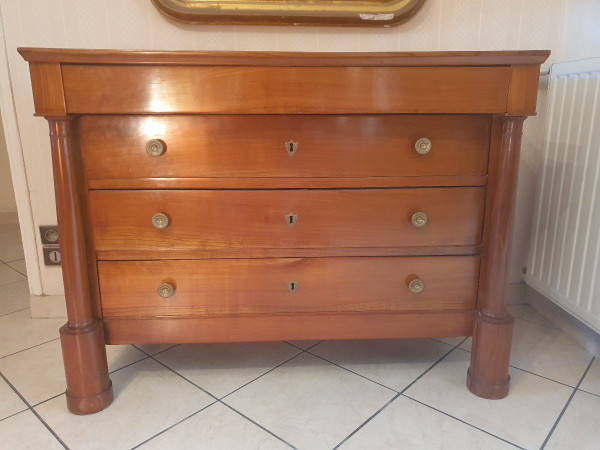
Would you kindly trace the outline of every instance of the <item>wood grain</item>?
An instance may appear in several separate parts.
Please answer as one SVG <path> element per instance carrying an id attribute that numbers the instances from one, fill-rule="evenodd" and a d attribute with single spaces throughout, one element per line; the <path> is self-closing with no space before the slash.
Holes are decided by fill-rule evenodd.
<path id="1" fill-rule="evenodd" d="M 219 316 L 226 315 L 358 311 L 420 311 L 442 309 L 465 310 L 474 308 L 480 257 L 469 257 L 338 258 L 231 259 L 227 260 L 99 262 L 99 268 L 103 313 L 104 317 L 125 317 L 136 318 Z M 175 295 L 166 299 L 159 296 L 156 288 L 165 281 L 175 286 Z M 416 277 L 425 283 L 424 291 L 416 295 L 410 292 L 408 285 Z M 293 282 L 297 287 L 294 293 L 289 292 L 287 282 Z"/>
<path id="2" fill-rule="evenodd" d="M 507 109 L 507 115 L 514 116 L 527 116 L 536 115 L 536 107 L 540 72 L 539 65 L 526 65 L 522 66 L 515 66 L 511 68 L 511 73 Z"/>
<path id="3" fill-rule="evenodd" d="M 550 54 L 548 50 L 492 51 L 449 51 L 427 52 L 273 52 L 207 51 L 161 51 L 93 49 L 70 49 L 21 47 L 17 49 L 24 59 L 31 62 L 43 62 L 77 64 L 136 64 L 230 66 L 284 66 L 291 67 L 312 66 L 341 67 L 382 66 L 386 67 L 401 66 L 504 66 L 524 64 L 539 65 L 546 61 Z"/>
<path id="4" fill-rule="evenodd" d="M 172 249 L 168 250 L 162 249 L 122 250 L 100 250 L 94 253 L 98 260 L 156 260 L 160 259 L 169 260 L 194 259 L 239 258 L 283 258 L 352 256 L 356 257 L 371 256 L 438 256 L 461 255 L 479 255 L 481 251 L 481 244 L 470 245 L 424 246 L 385 247 L 307 248 L 229 248 L 207 249 Z"/>
<path id="5" fill-rule="evenodd" d="M 32 63 L 30 66 L 30 74 L 33 93 L 34 105 L 36 115 L 42 115 L 50 117 L 61 117 L 66 115 L 66 111 L 65 98 L 63 88 L 61 66 L 55 63 Z"/>
<path id="6" fill-rule="evenodd" d="M 84 65 L 64 65 L 63 73 L 67 111 L 72 114 L 208 113 L 233 114 L 333 114 L 356 113 L 372 114 L 413 113 L 503 113 L 506 109 L 510 69 L 506 67 L 251 67 Z"/>
<path id="7" fill-rule="evenodd" d="M 185 249 L 206 250 L 232 248 L 280 248 L 399 247 L 403 246 L 460 245 L 479 244 L 481 237 L 484 188 L 416 188 L 411 189 L 239 191 L 234 190 L 170 191 L 92 191 L 89 196 L 89 207 L 96 250 L 162 250 Z M 170 222 L 168 227 L 160 230 L 152 227 L 151 218 L 156 213 L 167 214 Z M 424 211 L 430 219 L 425 227 L 417 228 L 412 225 L 411 216 L 418 211 Z M 292 227 L 288 226 L 285 214 L 298 214 L 297 223 Z"/>
<path id="8" fill-rule="evenodd" d="M 83 116 L 79 125 L 85 173 L 88 179 L 191 178 L 220 178 L 224 177 L 273 178 L 405 177 L 465 175 L 486 175 L 491 121 L 490 116 L 420 116 L 416 115 L 384 116 L 324 116 L 220 115 L 216 116 Z M 144 148 L 149 139 L 158 139 L 164 142 L 167 151 L 159 156 L 150 156 Z M 423 136 L 432 140 L 432 150 L 426 155 L 417 154 L 414 143 Z M 291 140 L 299 143 L 298 150 L 291 157 L 284 145 Z"/>
<path id="9" fill-rule="evenodd" d="M 274 177 L 250 178 L 245 177 L 193 178 L 136 178 L 114 179 L 87 179 L 88 188 L 94 190 L 143 190 L 166 189 L 304 189 L 310 189 L 389 188 L 412 187 L 458 187 L 485 186 L 487 182 L 487 175 L 463 175 L 453 176 L 437 175 L 434 176 L 378 177 L 329 178 L 321 177 L 317 178 L 311 177 L 285 178 Z"/>
<path id="10" fill-rule="evenodd" d="M 473 329 L 473 311 L 432 311 L 428 312 L 400 313 L 389 312 L 375 313 L 307 314 L 184 319 L 180 318 L 162 319 L 105 319 L 104 324 L 107 342 L 113 344 L 193 343 L 214 342 L 249 342 L 295 340 L 379 339 L 467 336 L 471 334 Z"/>
<path id="11" fill-rule="evenodd" d="M 509 366 L 513 324 L 513 318 L 507 311 L 507 290 L 512 229 L 519 162 L 519 157 L 524 117 L 510 117 L 494 119 L 491 147 L 490 183 L 487 191 L 482 261 L 478 297 L 478 311 L 473 334 L 473 342 L 470 367 L 468 371 L 467 385 L 472 392 L 481 397 L 495 399 L 507 397 L 509 390 Z"/>

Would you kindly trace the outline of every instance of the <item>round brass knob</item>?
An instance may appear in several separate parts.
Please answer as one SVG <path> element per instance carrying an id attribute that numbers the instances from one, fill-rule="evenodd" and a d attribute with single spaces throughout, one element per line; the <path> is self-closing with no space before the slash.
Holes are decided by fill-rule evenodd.
<path id="1" fill-rule="evenodd" d="M 424 283 L 422 280 L 418 279 L 413 279 L 409 284 L 409 288 L 410 292 L 414 294 L 417 294 L 421 293 L 424 289 Z"/>
<path id="2" fill-rule="evenodd" d="M 163 142 L 161 140 L 155 139 L 150 139 L 146 144 L 146 150 L 149 155 L 154 157 L 159 156 L 163 154 L 165 150 L 165 146 Z"/>
<path id="3" fill-rule="evenodd" d="M 175 287 L 171 284 L 169 283 L 163 283 L 158 286 L 157 291 L 158 295 L 163 298 L 169 298 L 173 295 L 175 291 Z"/>
<path id="4" fill-rule="evenodd" d="M 152 216 L 152 224 L 155 228 L 159 229 L 163 229 L 167 227 L 169 224 L 169 219 L 167 215 L 162 213 L 158 213 Z"/>
<path id="5" fill-rule="evenodd" d="M 432 142 L 427 138 L 421 138 L 416 141 L 415 145 L 415 149 L 419 154 L 424 155 L 430 152 L 430 151 L 432 147 Z"/>
<path id="6" fill-rule="evenodd" d="M 413 225 L 414 226 L 418 228 L 423 227 L 427 224 L 428 218 L 425 212 L 417 212 L 412 215 L 411 221 Z"/>

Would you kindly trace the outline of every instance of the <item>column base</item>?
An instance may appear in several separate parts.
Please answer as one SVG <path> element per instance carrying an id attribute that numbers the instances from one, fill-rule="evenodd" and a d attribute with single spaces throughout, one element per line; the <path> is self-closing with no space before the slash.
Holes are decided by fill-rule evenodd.
<path id="1" fill-rule="evenodd" d="M 66 394 L 68 410 L 79 415 L 96 413 L 109 406 L 113 398 L 112 384 L 109 377 L 103 328 L 100 321 L 95 320 L 83 326 L 75 327 L 68 323 L 60 329 L 61 340 L 67 385 Z"/>
<path id="2" fill-rule="evenodd" d="M 507 396 L 509 392 L 510 377 L 508 373 L 514 318 L 508 314 L 502 317 L 490 316 L 480 311 L 476 317 L 471 356 L 471 365 L 467 373 L 467 388 L 477 396 L 488 399 L 501 399 Z"/>

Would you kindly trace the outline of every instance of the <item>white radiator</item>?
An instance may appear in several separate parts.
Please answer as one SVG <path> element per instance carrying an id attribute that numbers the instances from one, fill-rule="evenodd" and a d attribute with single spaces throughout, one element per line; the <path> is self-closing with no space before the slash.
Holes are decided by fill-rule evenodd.
<path id="1" fill-rule="evenodd" d="M 551 69 L 546 120 L 546 127 L 534 213 L 532 234 L 526 278 L 528 284 L 569 312 L 578 317 L 596 330 L 600 332 L 600 58 L 554 64 Z"/>

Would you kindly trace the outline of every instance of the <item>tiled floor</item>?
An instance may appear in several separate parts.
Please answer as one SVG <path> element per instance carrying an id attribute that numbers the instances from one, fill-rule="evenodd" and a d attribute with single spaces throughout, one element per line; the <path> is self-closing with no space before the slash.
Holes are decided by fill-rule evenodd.
<path id="1" fill-rule="evenodd" d="M 0 224 L 0 442 L 0 448 L 12 449 L 263 449 L 294 448 L 311 449 L 487 449 L 505 448 L 600 449 L 600 363 L 526 304 L 510 307 L 516 319 L 511 374 L 511 393 L 505 400 L 491 401 L 475 397 L 465 389 L 465 376 L 469 361 L 470 340 L 464 338 L 384 341 L 310 342 L 160 346 L 109 346 L 108 357 L 116 400 L 106 411 L 90 416 L 74 416 L 65 410 L 64 379 L 58 331 L 63 319 L 29 319 L 27 283 L 17 229 Z"/>

